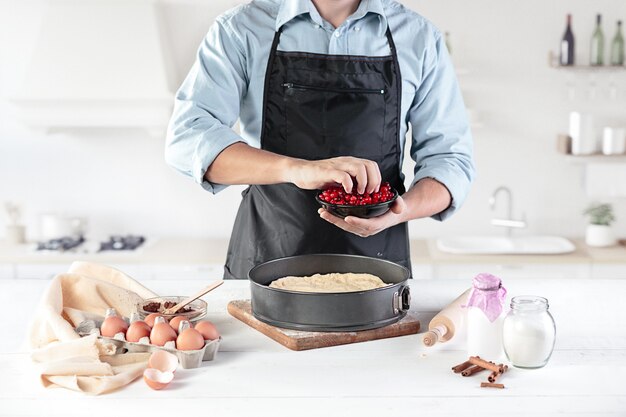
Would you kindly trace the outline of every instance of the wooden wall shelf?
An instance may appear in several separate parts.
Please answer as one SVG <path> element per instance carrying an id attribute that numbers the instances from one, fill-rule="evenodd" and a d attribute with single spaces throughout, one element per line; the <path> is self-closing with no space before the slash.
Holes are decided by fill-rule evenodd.
<path id="1" fill-rule="evenodd" d="M 613 66 L 609 65 L 599 66 L 581 65 L 569 66 L 563 66 L 552 64 L 550 68 L 556 69 L 561 71 L 583 73 L 626 73 L 626 66 Z"/>
<path id="2" fill-rule="evenodd" d="M 626 163 L 626 154 L 618 155 L 606 155 L 602 154 L 582 155 L 576 155 L 568 154 L 564 156 L 568 159 L 568 161 L 576 163 Z"/>

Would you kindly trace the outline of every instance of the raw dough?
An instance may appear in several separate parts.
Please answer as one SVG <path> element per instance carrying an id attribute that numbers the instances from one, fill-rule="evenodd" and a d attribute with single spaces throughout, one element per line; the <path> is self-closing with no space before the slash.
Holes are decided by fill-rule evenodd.
<path id="1" fill-rule="evenodd" d="M 303 277 L 291 276 L 280 278 L 270 283 L 270 287 L 283 289 L 292 291 L 325 293 L 350 292 L 368 290 L 388 286 L 380 278 L 374 275 L 365 273 L 330 273 L 328 274 L 316 274 L 311 276 Z"/>

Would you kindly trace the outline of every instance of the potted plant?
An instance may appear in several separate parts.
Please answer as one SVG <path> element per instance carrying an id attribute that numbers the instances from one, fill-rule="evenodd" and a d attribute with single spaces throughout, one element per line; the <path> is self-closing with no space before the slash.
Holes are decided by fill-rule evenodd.
<path id="1" fill-rule="evenodd" d="M 612 207 L 610 204 L 593 204 L 584 211 L 585 215 L 589 217 L 589 223 L 586 229 L 586 243 L 590 246 L 601 247 L 612 246 L 617 243 L 616 239 L 613 234 L 611 224 L 615 219 Z"/>

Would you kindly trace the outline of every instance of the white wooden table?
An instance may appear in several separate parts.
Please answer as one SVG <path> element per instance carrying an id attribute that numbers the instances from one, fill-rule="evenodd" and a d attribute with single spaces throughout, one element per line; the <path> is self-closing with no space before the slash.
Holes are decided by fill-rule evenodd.
<path id="1" fill-rule="evenodd" d="M 527 416 L 575 415 L 584 416 L 626 416 L 626 280 L 505 280 L 510 295 L 533 294 L 548 297 L 557 325 L 557 344 L 552 359 L 545 368 L 538 370 L 512 369 L 502 377 L 505 390 L 479 388 L 480 381 L 486 379 L 486 372 L 467 379 L 452 373 L 450 367 L 466 359 L 464 341 L 460 339 L 434 348 L 424 348 L 418 335 L 301 352 L 292 352 L 229 316 L 224 309 L 228 300 L 246 298 L 249 293 L 247 282 L 228 282 L 206 298 L 209 303 L 209 318 L 215 322 L 223 335 L 223 343 L 216 361 L 206 363 L 199 369 L 177 371 L 175 381 L 164 391 L 152 391 L 140 380 L 114 393 L 94 398 L 65 389 L 43 389 L 23 344 L 29 313 L 48 283 L 40 280 L 2 280 L 0 284 L 0 302 L 6 312 L 0 320 L 0 333 L 5 339 L 0 344 L 0 415 L 15 416 L 119 415 L 124 416 L 224 416 L 239 415 L 272 416 L 295 414 L 302 416 L 393 416 L 464 416 L 468 415 Z M 468 281 L 416 281 L 412 282 L 412 307 L 422 318 L 423 328 L 434 313 L 468 286 Z M 150 288 L 161 294 L 189 293 L 198 288 L 198 281 L 149 281 Z M 28 300 L 18 306 L 15 299 Z"/>

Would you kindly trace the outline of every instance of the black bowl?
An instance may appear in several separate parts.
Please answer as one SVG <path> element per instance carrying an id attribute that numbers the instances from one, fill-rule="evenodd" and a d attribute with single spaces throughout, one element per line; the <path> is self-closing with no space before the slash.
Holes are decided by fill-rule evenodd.
<path id="1" fill-rule="evenodd" d="M 334 204 L 326 202 L 320 198 L 320 193 L 316 193 L 316 201 L 329 212 L 337 217 L 344 218 L 348 216 L 353 216 L 361 218 L 371 218 L 380 216 L 389 211 L 392 204 L 394 203 L 398 196 L 398 192 L 392 188 L 393 196 L 389 201 L 373 204 L 358 206 Z"/>

